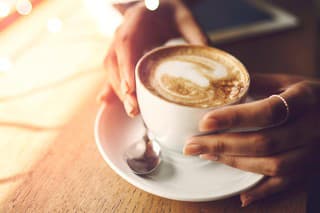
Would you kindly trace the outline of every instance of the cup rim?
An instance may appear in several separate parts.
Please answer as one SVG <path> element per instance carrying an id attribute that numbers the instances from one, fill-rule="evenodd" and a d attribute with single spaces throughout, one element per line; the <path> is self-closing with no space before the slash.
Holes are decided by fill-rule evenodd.
<path id="1" fill-rule="evenodd" d="M 204 109 L 208 110 L 233 105 L 242 100 L 247 94 L 251 83 L 251 79 L 249 73 L 243 63 L 235 57 L 229 53 L 223 50 L 208 46 L 201 45 L 185 44 L 180 44 L 176 45 L 164 46 L 157 47 L 145 53 L 138 61 L 135 67 L 135 71 L 136 83 L 136 85 L 138 80 L 141 86 L 150 94 L 154 97 L 169 104 L 179 107 L 191 109 Z M 172 49 L 175 48 L 203 48 L 211 51 L 215 51 L 220 53 L 231 59 L 233 61 L 240 65 L 240 66 L 245 73 L 247 78 L 248 83 L 244 89 L 245 89 L 239 97 L 235 100 L 226 104 L 216 106 L 206 107 L 200 107 L 184 105 L 169 101 L 154 94 L 145 86 L 140 77 L 140 73 L 139 71 L 142 64 L 146 59 L 157 52 L 161 51 L 165 49 Z"/>

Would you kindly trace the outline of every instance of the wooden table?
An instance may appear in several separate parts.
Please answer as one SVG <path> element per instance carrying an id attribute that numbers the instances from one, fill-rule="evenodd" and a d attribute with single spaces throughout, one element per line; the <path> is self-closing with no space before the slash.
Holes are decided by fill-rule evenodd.
<path id="1" fill-rule="evenodd" d="M 9 55 L 13 65 L 7 73 L 0 75 L 0 212 L 174 212 L 305 212 L 307 198 L 304 186 L 297 186 L 291 190 L 260 201 L 246 208 L 240 208 L 240 202 L 237 196 L 220 201 L 200 203 L 182 202 L 174 201 L 151 195 L 136 188 L 124 181 L 104 162 L 95 145 L 93 135 L 93 123 L 99 106 L 94 99 L 103 85 L 105 76 L 101 63 L 111 37 L 100 33 L 92 18 L 76 0 L 63 1 L 63 8 L 57 0 L 51 0 L 41 5 L 29 16 L 0 33 L 0 56 Z M 315 60 L 314 56 L 315 38 L 315 23 L 311 11 L 311 1 L 290 1 L 280 0 L 275 2 L 298 15 L 302 21 L 302 26 L 297 29 L 268 36 L 250 39 L 219 46 L 231 52 L 245 62 L 249 69 L 253 71 L 303 73 L 310 76 L 315 74 Z M 47 33 L 45 21 L 54 16 L 61 18 L 63 25 L 60 33 Z"/>

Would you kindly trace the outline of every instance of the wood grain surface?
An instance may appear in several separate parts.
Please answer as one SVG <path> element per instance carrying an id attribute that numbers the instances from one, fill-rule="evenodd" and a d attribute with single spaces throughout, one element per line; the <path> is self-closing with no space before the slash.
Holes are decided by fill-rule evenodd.
<path id="1" fill-rule="evenodd" d="M 63 16 L 66 12 L 58 13 L 66 19 L 61 34 L 48 34 L 44 28 L 38 32 L 39 26 L 44 26 L 38 18 L 28 29 L 29 19 L 20 22 L 0 34 L 0 55 L 9 54 L 14 61 L 14 67 L 6 74 L 0 74 L 0 212 L 153 212 L 267 212 L 305 212 L 307 196 L 304 186 L 298 185 L 289 190 L 253 204 L 245 208 L 241 208 L 238 196 L 219 201 L 198 203 L 173 201 L 152 195 L 138 189 L 124 181 L 104 162 L 95 145 L 93 134 L 93 124 L 99 106 L 95 100 L 105 81 L 105 75 L 101 63 L 110 39 L 97 33 L 97 28 L 88 21 L 86 16 L 82 16 L 82 9 L 74 0 L 64 6 L 65 12 L 72 8 L 77 18 L 68 18 Z M 219 46 L 230 51 L 247 64 L 249 70 L 273 72 L 289 72 L 310 75 L 315 75 L 314 43 L 316 38 L 312 12 L 312 1 L 280 0 L 274 2 L 289 9 L 301 18 L 303 25 L 298 29 L 263 37 L 249 39 Z M 55 14 L 55 0 L 51 0 L 49 11 L 44 3 L 38 7 L 44 7 L 30 17 L 50 17 Z M 77 24 L 77 29 L 68 26 L 75 26 L 74 20 L 83 20 Z M 34 40 L 34 33 L 37 33 L 37 40 Z M 20 35 L 26 31 L 23 37 L 16 35 Z"/>
<path id="2" fill-rule="evenodd" d="M 240 202 L 237 196 L 229 199 L 213 202 L 195 203 L 174 201 L 154 196 L 140 190 L 129 184 L 112 171 L 99 154 L 94 142 L 92 128 L 97 109 L 97 105 L 94 98 L 88 98 L 85 104 L 64 128 L 62 133 L 56 137 L 50 146 L 41 156 L 27 172 L 13 176 L 7 178 L 7 184 L 11 182 L 19 182 L 18 186 L 12 192 L 8 194 L 2 206 L 5 212 L 143 212 L 147 213 L 152 212 L 243 212 L 304 212 L 306 195 L 301 188 L 294 189 L 257 203 L 244 209 L 240 207 Z M 3 178 L 1 181 L 3 185 Z"/>

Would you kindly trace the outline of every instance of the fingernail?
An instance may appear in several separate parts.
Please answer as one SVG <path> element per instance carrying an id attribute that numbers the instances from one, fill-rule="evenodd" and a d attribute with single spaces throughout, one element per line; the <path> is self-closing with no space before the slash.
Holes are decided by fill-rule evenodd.
<path id="1" fill-rule="evenodd" d="M 253 200 L 252 197 L 248 196 L 246 196 L 246 197 L 242 202 L 242 203 L 241 207 L 245 207 L 251 204 Z"/>
<path id="2" fill-rule="evenodd" d="M 130 117 L 133 117 L 134 116 L 133 111 L 134 113 L 134 109 L 132 105 L 128 100 L 129 99 L 125 99 L 124 102 L 124 106 L 127 113 Z"/>
<path id="3" fill-rule="evenodd" d="M 133 118 L 134 117 L 139 114 L 139 110 L 137 106 L 136 105 L 135 97 L 131 95 L 126 95 L 125 100 L 124 98 L 124 103 L 126 111 L 129 116 Z"/>
<path id="4" fill-rule="evenodd" d="M 227 128 L 227 123 L 223 121 L 215 119 L 216 118 L 204 118 L 204 119 L 200 121 L 199 126 L 199 131 L 203 132 L 212 131 L 222 130 Z"/>
<path id="5" fill-rule="evenodd" d="M 201 145 L 197 144 L 189 144 L 185 146 L 184 151 L 183 150 L 184 155 L 197 155 L 201 154 L 203 150 Z"/>
<path id="6" fill-rule="evenodd" d="M 218 161 L 219 159 L 220 158 L 216 155 L 212 155 L 204 154 L 205 155 L 200 155 L 200 158 L 206 160 L 214 161 Z"/>
<path id="7" fill-rule="evenodd" d="M 120 88 L 121 86 L 121 91 L 124 96 L 129 92 L 129 87 L 126 81 L 124 80 L 122 80 L 121 83 Z"/>

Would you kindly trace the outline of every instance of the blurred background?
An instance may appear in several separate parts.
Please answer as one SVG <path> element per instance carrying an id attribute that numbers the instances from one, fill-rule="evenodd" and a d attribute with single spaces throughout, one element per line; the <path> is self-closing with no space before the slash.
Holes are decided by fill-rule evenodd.
<path id="1" fill-rule="evenodd" d="M 42 86 L 60 79 L 69 75 L 75 72 L 81 72 L 96 69 L 101 63 L 108 46 L 108 42 L 115 29 L 121 21 L 121 16 L 117 11 L 112 9 L 111 3 L 107 0 L 70 0 L 66 1 L 52 0 L 0 0 L 0 77 L 0 96 L 9 96 L 38 86 Z"/>
<path id="2" fill-rule="evenodd" d="M 66 1 L 58 0 L 0 0 L 0 98 L 10 96 L 32 88 L 42 86 L 68 76 L 69 74 L 96 69 L 101 63 L 106 52 L 114 31 L 121 22 L 122 18 L 120 13 L 111 5 L 129 1 L 95 0 L 70 0 Z M 231 36 L 224 33 L 215 37 L 213 44 L 232 53 L 245 63 L 251 72 L 279 72 L 302 73 L 309 75 L 315 75 L 317 38 L 317 31 L 315 1 L 308 0 L 304 1 L 271 0 L 266 2 L 283 9 L 294 16 L 297 27 L 278 33 L 269 33 L 256 37 L 250 36 L 239 39 L 223 39 Z M 221 18 L 221 9 L 229 5 L 233 19 L 214 18 L 210 19 L 202 14 L 207 11 L 202 8 L 193 10 L 206 30 L 217 32 L 215 27 L 230 25 L 230 20 L 237 20 L 242 17 L 250 17 L 251 11 L 246 11 L 234 1 L 211 1 L 216 7 L 216 12 Z M 158 1 L 147 0 L 145 6 L 156 7 Z M 236 18 L 234 11 L 239 11 Z M 204 18 L 209 21 L 205 24 Z M 228 14 L 223 17 L 230 17 Z M 244 32 L 249 31 L 245 28 Z M 255 51 L 251 50 L 253 46 Z"/>

